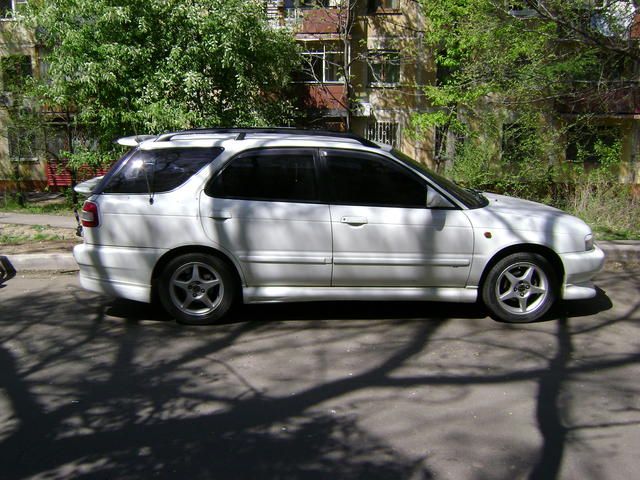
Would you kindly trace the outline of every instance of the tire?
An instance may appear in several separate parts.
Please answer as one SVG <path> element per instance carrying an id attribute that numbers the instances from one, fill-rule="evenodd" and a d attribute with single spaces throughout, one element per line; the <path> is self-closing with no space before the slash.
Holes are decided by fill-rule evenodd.
<path id="1" fill-rule="evenodd" d="M 214 323 L 222 318 L 228 311 L 234 302 L 237 291 L 237 286 L 234 275 L 226 262 L 214 256 L 198 253 L 192 253 L 179 256 L 173 259 L 165 266 L 159 279 L 158 290 L 161 302 L 166 311 L 180 323 L 194 325 L 205 325 Z"/>
<path id="2" fill-rule="evenodd" d="M 556 301 L 558 289 L 558 283 L 555 271 L 547 260 L 539 254 L 522 252 L 509 255 L 496 263 L 488 273 L 482 286 L 482 300 L 493 316 L 502 321 L 513 323 L 524 323 L 536 321 L 546 314 Z"/>

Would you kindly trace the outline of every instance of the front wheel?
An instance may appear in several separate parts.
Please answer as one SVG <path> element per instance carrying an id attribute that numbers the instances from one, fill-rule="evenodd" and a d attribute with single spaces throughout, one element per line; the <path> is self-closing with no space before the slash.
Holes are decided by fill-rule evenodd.
<path id="1" fill-rule="evenodd" d="M 532 322 L 541 318 L 554 304 L 557 297 L 557 281 L 555 273 L 549 262 L 542 255 L 531 253 L 516 253 L 508 256 L 499 261 L 492 267 L 487 276 L 482 287 L 482 297 L 485 304 L 492 314 L 499 319 L 507 322 L 518 323 Z"/>
<path id="2" fill-rule="evenodd" d="M 234 277 L 227 264 L 217 257 L 198 253 L 192 253 L 179 256 L 173 259 L 165 266 L 159 280 L 158 290 L 163 307 L 180 323 L 196 325 L 203 325 L 213 323 L 225 315 L 233 303 L 237 289 L 234 281 Z"/>

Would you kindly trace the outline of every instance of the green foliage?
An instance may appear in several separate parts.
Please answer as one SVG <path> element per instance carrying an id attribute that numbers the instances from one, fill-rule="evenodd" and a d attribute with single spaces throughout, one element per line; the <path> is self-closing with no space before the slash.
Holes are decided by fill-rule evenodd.
<path id="1" fill-rule="evenodd" d="M 31 3 L 24 22 L 35 30 L 46 54 L 43 60 L 48 66 L 46 80 L 35 87 L 32 93 L 44 103 L 75 112 L 74 123 L 87 131 L 87 136 L 98 140 L 98 145 L 80 146 L 67 156 L 73 165 L 101 163 L 107 155 L 113 157 L 113 140 L 122 135 L 152 133 L 195 127 L 266 125 L 286 122 L 292 115 L 294 107 L 281 95 L 289 83 L 289 75 L 297 61 L 294 39 L 287 32 L 270 29 L 267 25 L 261 2 L 254 0 L 100 0 L 48 0 Z"/>
<path id="2" fill-rule="evenodd" d="M 39 225 L 29 226 L 22 226 L 6 225 L 0 235 L 0 243 L 4 245 L 17 245 L 35 242 L 45 242 L 58 241 L 73 238 L 71 229 L 68 234 L 61 234 L 59 229 L 51 227 Z"/>
<path id="3" fill-rule="evenodd" d="M 5 192 L 0 199 L 0 211 L 5 212 L 27 213 L 34 214 L 65 215 L 69 215 L 73 209 L 73 204 L 71 200 L 71 193 L 70 189 L 66 189 L 63 193 L 64 197 L 53 201 L 33 201 L 23 197 L 22 201 L 15 197 L 18 195 Z"/>
<path id="4" fill-rule="evenodd" d="M 502 95 L 496 101 L 509 104 L 534 103 L 546 100 L 571 88 L 572 81 L 616 79 L 619 74 L 619 65 L 638 54 L 638 47 L 627 41 L 628 26 L 632 13 L 621 10 L 624 2 L 612 0 L 610 8 L 603 9 L 579 0 L 545 0 L 543 8 L 535 1 L 521 2 L 530 14 L 518 15 L 504 0 L 420 0 L 429 25 L 425 37 L 426 46 L 438 52 L 435 59 L 440 70 L 446 73 L 437 86 L 426 90 L 434 105 L 464 104 L 470 107 L 480 98 L 490 93 Z"/>
<path id="5" fill-rule="evenodd" d="M 583 181 L 573 184 L 567 185 L 558 193 L 556 206 L 574 215 L 579 217 L 592 226 L 597 238 L 614 240 L 623 239 L 640 239 L 640 196 L 634 194 L 630 185 L 621 185 L 616 182 L 605 181 L 606 175 L 596 174 L 589 174 Z"/>
<path id="6" fill-rule="evenodd" d="M 551 163 L 530 158 L 525 161 L 515 163 L 509 159 L 496 160 L 493 151 L 484 143 L 476 144 L 469 142 L 461 149 L 448 173 L 457 183 L 479 189 L 521 197 L 555 206 L 581 218 L 590 225 L 599 239 L 640 239 L 640 196 L 634 195 L 631 185 L 622 185 L 618 182 L 621 142 L 608 143 L 599 140 L 594 143 L 595 160 L 590 168 L 579 162 L 569 164 Z"/>
<path id="7" fill-rule="evenodd" d="M 461 129 L 460 124 L 465 124 L 473 131 L 484 131 L 487 112 L 511 111 L 522 117 L 543 117 L 551 122 L 558 118 L 557 106 L 558 100 L 568 108 L 583 101 L 587 91 L 589 99 L 599 95 L 604 99 L 611 96 L 611 90 L 618 88 L 620 79 L 633 74 L 633 62 L 640 58 L 640 44 L 628 41 L 628 29 L 633 13 L 622 0 L 610 0 L 605 8 L 579 0 L 559 0 L 508 2 L 501 0 L 419 0 L 427 20 L 424 48 L 437 52 L 434 58 L 438 74 L 436 84 L 425 87 L 425 93 L 434 108 L 433 112 L 420 115 L 416 120 L 418 125 Z M 546 152 L 532 145 L 526 156 L 536 156 L 540 161 L 558 152 Z M 512 10 L 514 3 L 522 6 L 521 10 Z"/>
<path id="8" fill-rule="evenodd" d="M 618 185 L 621 153 L 621 135 L 619 130 L 612 135 L 599 135 L 590 118 L 577 116 L 571 121 L 557 113 L 559 104 L 565 109 L 580 108 L 586 97 L 594 105 L 606 105 L 625 78 L 632 79 L 640 57 L 640 43 L 629 41 L 629 26 L 635 10 L 628 1 L 612 0 L 602 4 L 580 0 L 558 0 L 507 2 L 503 0 L 419 0 L 427 20 L 424 48 L 436 52 L 437 82 L 424 90 L 434 110 L 414 116 L 413 125 L 418 135 L 432 135 L 434 130 L 464 134 L 465 141 L 447 154 L 445 163 L 436 158 L 438 166 L 445 164 L 449 175 L 462 184 L 545 202 L 564 208 L 594 224 L 597 230 L 638 236 L 638 202 L 626 187 Z M 570 162 L 563 162 L 568 145 L 575 150 Z M 583 134 L 583 138 L 572 138 L 576 131 Z"/>

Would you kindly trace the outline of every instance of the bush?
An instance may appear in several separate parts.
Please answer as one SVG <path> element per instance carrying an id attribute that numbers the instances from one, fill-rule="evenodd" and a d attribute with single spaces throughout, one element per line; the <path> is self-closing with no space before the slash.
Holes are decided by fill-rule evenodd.
<path id="1" fill-rule="evenodd" d="M 518 162 L 495 159 L 495 155 L 487 147 L 476 144 L 467 144 L 457 153 L 454 165 L 447 173 L 454 180 L 464 186 L 470 186 L 481 190 L 516 196 L 548 204 L 564 210 L 582 219 L 589 224 L 600 239 L 640 239 L 640 197 L 634 193 L 631 185 L 619 183 L 619 174 L 621 146 L 619 142 L 608 144 L 597 142 L 594 147 L 596 162 L 591 168 L 585 168 L 584 163 L 565 163 L 557 166 L 542 160 L 528 158 Z"/>

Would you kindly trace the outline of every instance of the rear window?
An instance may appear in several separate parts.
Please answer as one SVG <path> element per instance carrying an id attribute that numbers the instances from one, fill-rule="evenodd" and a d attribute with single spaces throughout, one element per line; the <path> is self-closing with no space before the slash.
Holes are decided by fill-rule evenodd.
<path id="1" fill-rule="evenodd" d="M 123 161 L 109 177 L 100 190 L 100 193 L 133 193 L 164 192 L 172 190 L 186 182 L 191 176 L 210 163 L 222 152 L 223 148 L 191 148 L 175 148 L 156 150 L 138 150 Z"/>

